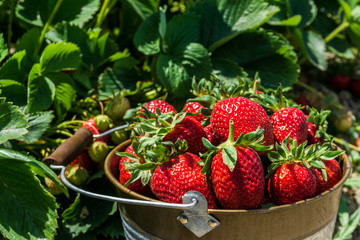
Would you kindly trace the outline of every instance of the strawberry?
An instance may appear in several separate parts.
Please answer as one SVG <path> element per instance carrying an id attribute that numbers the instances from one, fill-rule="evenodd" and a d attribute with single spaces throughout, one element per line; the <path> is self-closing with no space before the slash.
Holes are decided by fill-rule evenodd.
<path id="1" fill-rule="evenodd" d="M 98 168 L 99 167 L 99 163 L 94 161 L 91 159 L 87 150 L 86 150 L 78 157 L 79 161 L 79 166 L 80 166 L 86 169 L 91 173 L 95 172 Z"/>
<path id="2" fill-rule="evenodd" d="M 131 107 L 130 104 L 129 100 L 125 97 L 123 97 L 119 94 L 117 94 L 112 101 L 109 102 L 109 103 L 106 107 L 105 113 L 116 123 L 118 123 L 122 121 L 125 114 L 130 108 Z"/>
<path id="3" fill-rule="evenodd" d="M 162 201 L 174 203 L 182 203 L 182 196 L 189 191 L 197 191 L 204 195 L 208 203 L 208 208 L 217 208 L 216 198 L 212 189 L 211 183 L 207 183 L 205 176 L 201 171 L 201 167 L 199 164 L 200 158 L 194 154 L 190 153 L 185 153 L 179 155 L 167 162 L 157 167 L 154 172 L 151 178 L 151 189 L 155 196 Z"/>
<path id="4" fill-rule="evenodd" d="M 95 118 L 90 118 L 82 124 L 81 128 L 85 128 L 89 130 L 94 134 L 99 134 L 103 132 L 98 128 L 95 122 Z M 110 142 L 109 141 L 110 136 L 104 136 L 106 137 L 99 138 L 96 140 L 106 143 Z"/>
<path id="5" fill-rule="evenodd" d="M 177 112 L 175 108 L 172 105 L 165 101 L 161 100 L 152 100 L 144 105 L 149 111 L 157 115 L 156 110 L 158 108 L 162 114 L 163 113 L 173 112 L 176 114 Z M 145 111 L 142 109 L 139 111 L 143 113 Z"/>
<path id="6" fill-rule="evenodd" d="M 89 173 L 85 168 L 77 166 L 73 166 L 75 167 L 70 168 L 67 178 L 69 182 L 76 186 L 79 186 L 83 184 L 87 181 L 89 177 Z"/>
<path id="7" fill-rule="evenodd" d="M 270 179 L 268 179 L 267 189 L 271 200 L 275 205 L 289 204 L 315 196 L 318 192 L 318 185 L 316 171 L 314 168 L 318 168 L 325 169 L 323 161 L 336 157 L 344 153 L 339 151 L 331 151 L 330 143 L 319 144 L 306 146 L 306 141 L 298 146 L 297 141 L 288 137 L 280 145 L 276 143 L 276 151 L 268 152 L 268 157 L 272 163 L 268 168 L 269 172 L 266 177 Z"/>
<path id="8" fill-rule="evenodd" d="M 214 133 L 213 129 L 212 128 L 211 124 L 210 124 L 205 127 L 204 126 L 204 130 L 207 136 L 207 138 L 210 142 L 211 144 L 216 146 L 220 144 L 220 142 L 217 137 Z"/>
<path id="9" fill-rule="evenodd" d="M 164 136 L 162 140 L 165 141 L 170 141 L 174 143 L 179 139 L 188 141 L 187 142 L 188 147 L 187 152 L 196 154 L 203 153 L 207 150 L 203 144 L 202 139 L 207 137 L 205 132 L 201 124 L 194 117 L 187 116 L 180 122 L 175 124 L 171 131 Z"/>
<path id="10" fill-rule="evenodd" d="M 132 162 L 131 158 L 123 157 L 120 159 L 119 166 L 119 170 L 120 174 L 119 179 L 120 183 L 124 185 L 129 181 L 134 171 L 130 171 L 126 170 L 127 166 L 123 163 Z M 148 185 L 143 185 L 141 181 L 141 179 L 137 179 L 137 180 L 127 185 L 127 188 L 140 194 L 147 195 L 145 196 L 150 196 L 151 194 L 150 186 Z M 125 152 L 137 156 L 131 144 L 126 148 Z"/>
<path id="11" fill-rule="evenodd" d="M 351 85 L 350 87 L 351 91 L 355 96 L 360 97 L 360 80 L 358 79 L 352 79 L 351 81 Z"/>
<path id="12" fill-rule="evenodd" d="M 330 110 L 325 110 L 327 111 L 321 110 L 319 113 L 318 110 L 314 108 L 308 108 L 309 112 L 309 114 L 306 118 L 308 122 L 308 136 L 307 138 L 308 144 L 312 144 L 321 143 L 325 140 L 329 138 L 328 134 L 326 132 L 328 124 L 329 123 L 325 120 L 330 114 Z"/>
<path id="13" fill-rule="evenodd" d="M 333 74 L 330 79 L 330 83 L 333 88 L 337 90 L 343 90 L 349 88 L 351 82 L 351 78 L 347 75 L 343 74 Z"/>
<path id="14" fill-rule="evenodd" d="M 337 131 L 341 132 L 345 132 L 349 131 L 352 126 L 354 122 L 353 117 L 353 115 L 351 111 L 349 111 L 345 113 L 342 113 L 335 119 L 334 124 Z"/>
<path id="15" fill-rule="evenodd" d="M 216 197 L 224 208 L 231 209 L 250 209 L 259 208 L 263 201 L 264 196 L 265 184 L 264 172 L 261 160 L 258 154 L 255 150 L 260 151 L 268 150 L 272 147 L 265 147 L 259 144 L 263 138 L 263 130 L 259 128 L 254 132 L 249 133 L 245 135 L 241 134 L 238 139 L 234 143 L 234 122 L 230 121 L 229 137 L 227 141 L 217 147 L 212 146 L 208 140 L 203 141 L 210 150 L 205 154 L 206 160 L 204 167 L 204 172 L 208 170 L 210 163 L 210 175 Z"/>
<path id="16" fill-rule="evenodd" d="M 224 142 L 228 138 L 229 128 L 229 121 L 233 119 L 235 126 L 234 138 L 240 137 L 241 132 L 245 134 L 254 131 L 260 126 L 264 131 L 264 143 L 268 146 L 273 145 L 274 141 L 274 137 L 271 123 L 269 118 L 264 110 L 259 103 L 243 97 L 232 97 L 220 101 L 216 104 L 213 110 L 210 118 L 210 122 L 215 135 L 219 138 L 219 141 Z"/>
<path id="17" fill-rule="evenodd" d="M 360 137 L 358 137 L 355 141 L 355 145 L 359 147 L 360 145 Z"/>
<path id="18" fill-rule="evenodd" d="M 111 123 L 112 123 L 112 121 L 109 117 L 109 116 L 102 114 L 100 115 L 98 115 L 94 118 L 95 124 L 99 130 L 101 132 L 105 131 L 109 128 Z"/>
<path id="19" fill-rule="evenodd" d="M 276 169 L 272 174 L 268 182 L 267 188 L 271 199 L 274 204 L 279 205 L 292 203 L 312 197 L 316 195 L 317 191 L 317 186 L 316 177 L 315 173 L 308 168 L 299 163 L 285 163 Z"/>
<path id="20" fill-rule="evenodd" d="M 342 174 L 339 163 L 334 159 L 331 160 L 325 161 L 323 161 L 325 166 L 326 175 L 325 173 L 326 178 L 327 179 L 325 179 L 321 169 L 317 168 L 314 170 L 316 170 L 316 174 L 318 186 L 318 194 L 319 194 L 331 188 L 342 179 Z"/>
<path id="21" fill-rule="evenodd" d="M 196 102 L 187 102 L 184 106 L 185 111 L 184 112 L 194 113 L 198 113 L 197 115 L 191 116 L 193 117 L 200 122 L 201 122 L 205 121 L 206 117 L 199 111 L 204 108 L 200 103 Z"/>
<path id="22" fill-rule="evenodd" d="M 297 108 L 291 107 L 289 108 L 284 108 L 280 110 L 275 112 L 271 117 L 271 122 L 273 129 L 274 134 L 276 141 L 280 144 L 289 134 L 291 139 L 295 139 L 299 145 L 300 144 L 307 140 L 308 131 L 307 129 L 308 125 L 305 114 Z"/>
<path id="23" fill-rule="evenodd" d="M 88 151 L 88 153 L 91 159 L 96 162 L 100 163 L 104 161 L 109 152 L 109 148 L 107 144 L 101 141 L 95 141 L 89 146 Z"/>

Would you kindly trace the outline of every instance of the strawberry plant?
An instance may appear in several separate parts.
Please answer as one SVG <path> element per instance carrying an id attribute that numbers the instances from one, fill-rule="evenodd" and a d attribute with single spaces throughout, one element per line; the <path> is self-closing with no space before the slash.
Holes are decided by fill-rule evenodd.
<path id="1" fill-rule="evenodd" d="M 330 95 L 317 96 L 306 95 L 306 104 L 314 108 L 308 112 L 292 102 L 299 96 L 296 90 L 300 87 L 311 90 L 302 80 L 302 74 L 320 70 L 326 86 L 334 82 L 337 94 L 346 89 L 356 98 L 358 90 L 359 18 L 359 1 L 338 1 L 306 0 L 300 4 L 296 1 L 275 1 L 257 0 L 241 1 L 219 0 L 192 1 L 70 0 L 5 0 L 0 2 L 0 168 L 0 203 L 7 207 L 0 215 L 0 235 L 6 239 L 106 239 L 124 239 L 116 203 L 103 202 L 68 191 L 59 178 L 42 160 L 79 129 L 84 127 L 96 135 L 121 124 L 130 124 L 132 132 L 121 130 L 107 136 L 95 139 L 67 168 L 67 178 L 77 186 L 94 192 L 115 195 L 115 191 L 102 171 L 104 156 L 118 144 L 130 137 L 136 140 L 126 156 L 118 157 L 117 171 L 124 172 L 121 182 L 129 188 L 139 189 L 146 185 L 144 192 L 148 195 L 175 202 L 150 181 L 151 174 L 156 173 L 165 187 L 176 181 L 164 178 L 165 173 L 180 174 L 174 168 L 182 168 L 187 175 L 195 174 L 199 187 L 211 200 L 209 206 L 216 208 L 225 206 L 249 206 L 235 193 L 239 203 L 232 205 L 222 199 L 219 203 L 216 199 L 222 191 L 212 192 L 211 188 L 224 184 L 216 174 L 211 175 L 208 171 L 217 167 L 235 176 L 250 172 L 241 168 L 245 159 L 256 159 L 260 190 L 264 188 L 259 164 L 268 165 L 267 158 L 268 149 L 261 151 L 250 150 L 255 131 L 261 126 L 264 136 L 262 143 L 271 146 L 275 144 L 271 112 L 260 99 L 271 94 L 281 85 L 289 90 L 283 93 L 289 100 L 287 108 L 301 116 L 300 128 L 308 134 L 301 138 L 316 146 L 332 139 L 344 147 L 351 158 L 356 173 L 359 169 L 360 158 L 355 146 L 348 143 L 359 136 L 359 114 L 344 109 L 333 101 Z M 350 236 L 359 220 L 357 211 L 347 217 L 348 210 L 342 205 L 339 211 L 341 229 L 334 237 L 340 239 Z M 176 202 L 190 187 L 179 180 L 177 189 Z M 344 184 L 349 189 L 360 188 L 359 178 L 355 176 Z M 263 196 L 258 193 L 251 208 L 259 207 Z M 234 139 L 229 140 L 230 119 L 234 122 Z M 330 80 L 330 76 L 346 72 L 346 77 Z M 278 143 L 288 136 L 287 130 Z M 210 184 L 209 177 L 219 181 Z M 335 68 L 345 63 L 349 67 Z M 150 148 L 161 143 L 161 148 Z M 210 155 L 205 147 L 212 149 Z M 332 111 L 320 111 L 324 108 Z"/>

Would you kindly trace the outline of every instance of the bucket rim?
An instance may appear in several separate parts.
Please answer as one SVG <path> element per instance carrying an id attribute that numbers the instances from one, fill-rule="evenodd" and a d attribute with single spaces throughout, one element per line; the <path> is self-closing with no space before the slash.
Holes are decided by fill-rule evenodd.
<path id="1" fill-rule="evenodd" d="M 230 213 L 266 213 L 289 209 L 290 207 L 299 206 L 321 199 L 331 194 L 339 188 L 341 188 L 349 177 L 351 172 L 351 163 L 349 158 L 345 153 L 339 157 L 343 165 L 342 170 L 343 175 L 340 181 L 328 190 L 316 196 L 304 200 L 298 201 L 294 203 L 275 206 L 264 208 L 244 210 L 245 209 L 208 209 L 208 213 L 225 213 L 223 214 Z M 160 200 L 142 195 L 131 190 L 127 188 L 116 179 L 113 175 L 110 167 L 112 158 L 119 149 L 125 150 L 127 146 L 131 143 L 131 139 L 129 139 L 124 142 L 116 146 L 107 156 L 104 163 L 104 170 L 107 177 L 114 186 L 118 189 L 127 194 L 132 198 L 148 201 L 158 202 L 162 202 Z"/>

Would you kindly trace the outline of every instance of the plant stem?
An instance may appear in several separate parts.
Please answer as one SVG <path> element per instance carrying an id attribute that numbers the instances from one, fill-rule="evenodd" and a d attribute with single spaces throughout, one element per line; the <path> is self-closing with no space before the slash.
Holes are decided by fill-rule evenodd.
<path id="1" fill-rule="evenodd" d="M 295 84 L 306 89 L 311 92 L 316 92 L 318 91 L 305 83 L 298 81 L 296 82 L 295 83 Z"/>
<path id="2" fill-rule="evenodd" d="M 330 33 L 330 34 L 323 40 L 327 43 L 331 41 L 334 37 L 336 37 L 337 34 L 342 31 L 349 26 L 349 21 L 348 23 L 345 19 L 343 23 L 342 21 L 342 24 L 341 24 Z"/>
<path id="3" fill-rule="evenodd" d="M 97 14 L 97 19 L 96 23 L 95 28 L 100 28 L 103 22 L 110 10 L 114 5 L 116 2 L 117 1 L 109 0 L 104 0 L 103 4 L 98 15 Z"/>
<path id="4" fill-rule="evenodd" d="M 341 146 L 348 145 L 350 149 L 360 152 L 360 148 L 358 148 L 358 147 L 354 145 L 349 143 L 345 143 L 344 140 L 340 139 L 336 137 L 333 137 L 334 142 L 336 142 L 338 144 L 343 145 Z"/>
<path id="5" fill-rule="evenodd" d="M 36 56 L 39 53 L 40 49 L 45 37 L 46 32 L 47 34 L 48 29 L 50 26 L 57 12 L 61 5 L 63 0 L 57 0 L 57 2 L 50 15 L 42 30 L 37 47 L 35 53 Z"/>

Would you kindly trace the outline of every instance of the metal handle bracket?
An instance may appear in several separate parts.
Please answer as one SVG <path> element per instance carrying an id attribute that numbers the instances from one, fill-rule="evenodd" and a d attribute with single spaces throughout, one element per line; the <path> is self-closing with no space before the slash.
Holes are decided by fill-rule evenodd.
<path id="1" fill-rule="evenodd" d="M 184 212 L 177 217 L 178 222 L 179 221 L 187 228 L 198 237 L 200 238 L 220 225 L 219 221 L 208 213 L 208 204 L 206 198 L 200 193 L 196 191 L 189 191 L 184 194 L 183 199 L 183 204 L 188 204 L 195 198 L 199 203 L 192 208 L 188 209 L 184 209 Z"/>

